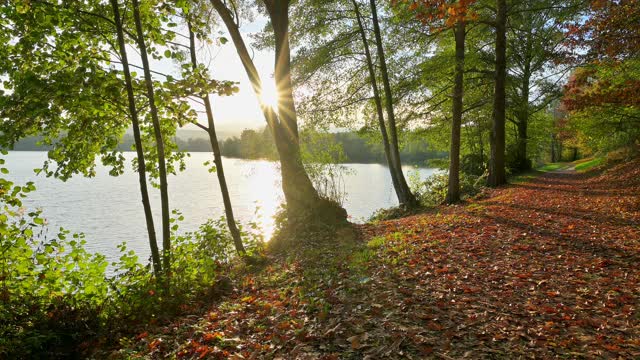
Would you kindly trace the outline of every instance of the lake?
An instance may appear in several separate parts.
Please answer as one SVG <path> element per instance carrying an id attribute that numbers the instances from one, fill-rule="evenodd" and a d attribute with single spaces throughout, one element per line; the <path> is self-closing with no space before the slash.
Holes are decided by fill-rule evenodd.
<path id="1" fill-rule="evenodd" d="M 148 242 L 137 174 L 127 165 L 125 175 L 112 178 L 105 167 L 98 167 L 96 178 L 75 177 L 65 182 L 52 178 L 36 175 L 33 170 L 42 166 L 46 158 L 46 152 L 14 152 L 4 157 L 10 173 L 7 177 L 18 184 L 33 180 L 37 189 L 23 202 L 26 209 L 41 208 L 52 233 L 60 226 L 75 232 L 83 232 L 86 236 L 88 250 L 104 253 L 111 262 L 118 257 L 117 245 L 124 242 L 144 260 L 149 256 Z M 283 199 L 279 171 L 275 162 L 225 158 L 223 162 L 236 219 L 243 223 L 250 221 L 257 222 L 268 240 L 274 229 L 273 216 Z M 216 174 L 208 172 L 203 163 L 213 157 L 208 153 L 193 153 L 186 160 L 187 170 L 169 178 L 170 208 L 181 211 L 185 219 L 180 225 L 180 232 L 194 231 L 209 218 L 218 218 L 225 214 Z M 349 170 L 343 179 L 346 196 L 344 205 L 352 222 L 363 222 L 378 209 L 392 207 L 398 204 L 387 167 L 379 164 L 344 164 Z M 152 205 L 156 222 L 156 230 L 160 230 L 159 190 L 150 187 Z M 424 179 L 438 171 L 438 169 L 407 167 L 403 169 L 406 174 L 414 170 Z M 124 153 L 129 165 L 135 153 Z"/>

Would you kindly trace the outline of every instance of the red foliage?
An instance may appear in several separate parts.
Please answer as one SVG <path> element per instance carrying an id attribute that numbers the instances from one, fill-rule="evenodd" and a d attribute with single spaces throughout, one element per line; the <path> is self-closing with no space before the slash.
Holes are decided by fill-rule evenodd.
<path id="1" fill-rule="evenodd" d="M 408 5 L 408 10 L 415 13 L 416 18 L 426 25 L 429 25 L 434 32 L 453 27 L 457 23 L 462 21 L 467 22 L 478 20 L 478 14 L 471 10 L 471 6 L 478 0 L 459 0 L 455 1 L 439 0 L 392 0 L 392 4 L 396 6 L 400 4 Z"/>
<path id="2" fill-rule="evenodd" d="M 588 18 L 583 24 L 567 24 L 567 33 L 568 45 L 575 48 L 587 47 L 589 51 L 586 57 L 590 60 L 621 60 L 633 56 L 637 56 L 640 49 L 640 15 L 640 0 L 592 0 L 590 6 Z"/>
<path id="3" fill-rule="evenodd" d="M 440 213 L 427 213 L 397 220 L 358 226 L 364 241 L 381 237 L 351 254 L 344 254 L 334 267 L 321 267 L 322 278 L 310 278 L 311 264 L 281 259 L 260 272 L 245 274 L 234 294 L 224 302 L 213 304 L 205 315 L 187 316 L 137 339 L 139 355 L 148 358 L 278 358 L 297 359 L 387 358 L 640 358 L 640 319 L 637 312 L 640 298 L 640 159 L 617 166 L 599 175 L 568 172 L 547 173 L 524 183 L 490 191 L 478 202 L 440 208 Z M 322 260 L 337 256 L 317 247 Z"/>

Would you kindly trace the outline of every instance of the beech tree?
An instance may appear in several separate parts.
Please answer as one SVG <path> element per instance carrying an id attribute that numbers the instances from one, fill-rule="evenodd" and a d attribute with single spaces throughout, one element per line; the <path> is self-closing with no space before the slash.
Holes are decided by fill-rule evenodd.
<path id="1" fill-rule="evenodd" d="M 466 23 L 477 19 L 476 14 L 470 11 L 469 7 L 476 1 L 473 0 L 465 0 L 461 1 L 410 1 L 409 10 L 417 12 L 417 18 L 430 27 L 431 33 L 436 33 L 452 29 L 455 41 L 455 60 L 454 83 L 452 98 L 452 117 L 449 162 L 449 170 L 448 187 L 446 201 L 451 204 L 460 201 L 460 163 L 461 129 L 463 110 L 464 77 L 465 67 L 465 44 L 467 28 Z"/>
<path id="2" fill-rule="evenodd" d="M 373 27 L 370 3 L 352 0 L 330 2 L 315 0 L 305 0 L 297 3 L 292 14 L 292 36 L 295 40 L 296 55 L 293 61 L 294 82 L 304 90 L 299 93 L 302 112 L 304 120 L 320 126 L 355 127 L 362 131 L 378 128 L 378 131 L 370 131 L 376 142 L 380 140 L 396 195 L 401 205 L 411 207 L 417 204 L 402 172 L 402 163 L 399 156 L 400 148 L 399 132 L 394 108 L 396 101 L 390 102 L 386 108 L 385 101 L 386 94 L 380 85 L 383 81 L 383 75 L 379 65 L 378 43 L 373 32 Z M 390 41 L 383 41 L 382 55 L 387 54 Z M 391 109 L 393 124 L 385 118 L 385 111 Z M 392 94 L 396 89 L 389 88 Z M 387 81 L 391 84 L 387 73 Z"/>
<path id="3" fill-rule="evenodd" d="M 270 21 L 274 43 L 275 57 L 274 74 L 278 96 L 278 104 L 276 110 L 265 104 L 261 104 L 263 114 L 274 138 L 279 156 L 282 179 L 282 186 L 287 206 L 287 212 L 290 219 L 303 217 L 314 218 L 318 221 L 325 222 L 340 222 L 346 220 L 346 211 L 337 205 L 319 196 L 304 168 L 301 157 L 298 130 L 297 115 L 293 95 L 289 38 L 289 17 L 290 1 L 266 0 L 259 2 L 264 8 Z M 236 48 L 237 52 L 258 99 L 262 99 L 262 80 L 254 64 L 239 28 L 238 12 L 233 1 L 228 5 L 221 0 L 211 0 L 212 5 L 224 23 Z"/>

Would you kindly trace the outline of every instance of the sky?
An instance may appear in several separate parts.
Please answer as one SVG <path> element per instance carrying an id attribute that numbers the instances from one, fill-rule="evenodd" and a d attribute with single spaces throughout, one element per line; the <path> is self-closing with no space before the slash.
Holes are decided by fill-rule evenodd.
<path id="1" fill-rule="evenodd" d="M 245 71 L 240 61 L 232 41 L 229 41 L 225 44 L 200 48 L 199 59 L 203 64 L 207 64 L 215 80 L 227 80 L 239 82 L 239 92 L 231 96 L 220 97 L 216 95 L 211 97 L 216 125 L 216 129 L 220 132 L 238 134 L 243 130 L 248 128 L 255 129 L 262 127 L 266 124 L 257 99 L 253 91 Z M 254 55 L 254 60 L 266 89 L 273 82 L 274 56 L 273 50 L 259 50 L 252 48 L 250 34 L 260 31 L 266 23 L 266 18 L 259 18 L 253 22 L 241 27 L 242 34 L 247 44 Z M 202 113 L 200 122 L 206 124 L 206 117 Z M 230 40 L 226 30 L 223 35 Z M 190 126 L 186 129 L 196 129 L 196 126 Z"/>

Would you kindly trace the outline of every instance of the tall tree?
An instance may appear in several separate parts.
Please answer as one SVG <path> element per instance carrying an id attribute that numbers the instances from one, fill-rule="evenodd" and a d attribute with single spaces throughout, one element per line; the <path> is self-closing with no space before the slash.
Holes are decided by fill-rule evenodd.
<path id="1" fill-rule="evenodd" d="M 157 149 L 161 202 L 163 245 L 163 270 L 166 274 L 170 274 L 171 261 L 170 257 L 171 251 L 171 236 L 170 213 L 168 191 L 167 172 L 164 143 L 156 100 L 154 86 L 149 63 L 147 47 L 145 41 L 145 33 L 142 24 L 139 1 L 137 0 L 132 0 L 133 10 L 133 15 L 135 24 L 137 45 L 140 53 L 144 75 L 146 91 L 149 104 L 149 109 L 154 131 L 155 142 Z"/>
<path id="2" fill-rule="evenodd" d="M 453 31 L 455 48 L 455 63 L 452 99 L 452 116 L 450 144 L 448 188 L 446 199 L 447 203 L 454 203 L 460 201 L 460 165 L 461 131 L 463 112 L 464 75 L 465 69 L 465 45 L 467 28 L 466 24 L 478 16 L 468 8 L 476 1 L 472 0 L 455 1 L 435 0 L 421 0 L 417 1 L 408 1 L 409 5 L 408 10 L 416 13 L 416 17 L 424 24 L 429 26 L 429 36 L 438 35 L 449 29 Z"/>
<path id="3" fill-rule="evenodd" d="M 446 201 L 450 204 L 455 203 L 460 201 L 460 158 L 461 136 L 461 128 L 463 112 L 464 74 L 465 49 L 466 27 L 465 20 L 463 19 L 458 21 L 454 28 L 455 44 L 455 60 L 456 64 L 453 96 L 452 115 L 452 122 L 451 139 L 449 173 L 448 187 Z"/>
<path id="4" fill-rule="evenodd" d="M 278 102 L 277 109 L 273 109 L 266 104 L 262 103 L 262 111 L 274 137 L 280 160 L 282 179 L 282 186 L 287 204 L 287 212 L 290 219 L 316 214 L 316 220 L 333 222 L 346 220 L 346 212 L 338 206 L 320 198 L 313 186 L 302 164 L 298 133 L 297 115 L 293 97 L 293 90 L 291 78 L 291 70 L 289 36 L 288 30 L 290 1 L 264 0 L 263 2 L 270 20 L 275 44 L 275 57 L 274 74 L 278 96 Z M 240 32 L 236 11 L 229 7 L 221 0 L 210 0 L 214 8 L 221 18 L 231 37 L 243 65 L 258 98 L 262 100 L 262 81 Z"/>
<path id="5" fill-rule="evenodd" d="M 535 115 L 546 110 L 551 103 L 560 96 L 559 83 L 565 80 L 565 75 L 571 67 L 556 63 L 564 46 L 565 37 L 558 25 L 566 22 L 577 14 L 577 5 L 570 1 L 561 2 L 545 0 L 538 0 L 517 4 L 511 12 L 508 30 L 508 56 L 509 60 L 507 96 L 510 107 L 507 113 L 507 120 L 515 125 L 515 151 L 510 156 L 510 167 L 516 170 L 527 170 L 531 168 L 532 163 L 528 149 L 530 145 L 530 128 L 534 119 L 543 117 Z"/>
<path id="6" fill-rule="evenodd" d="M 405 195 L 409 189 L 404 189 L 402 184 L 398 176 L 398 172 L 397 167 L 400 166 L 401 173 L 401 164 L 396 163 L 393 156 L 384 116 L 384 112 L 381 94 L 379 88 L 374 60 L 369 47 L 369 41 L 366 34 L 366 29 L 363 22 L 363 18 L 357 0 L 351 0 L 352 2 L 358 26 L 358 31 L 360 34 L 365 55 L 365 58 L 369 75 L 369 80 L 373 94 L 376 114 L 383 145 L 384 152 L 394 188 L 398 200 L 401 205 L 410 205 L 402 203 L 407 200 Z"/>
<path id="7" fill-rule="evenodd" d="M 129 116 L 131 121 L 137 156 L 137 168 L 139 179 L 139 183 L 145 217 L 154 270 L 156 275 L 160 275 L 162 271 L 162 266 L 157 241 L 154 222 L 147 185 L 146 167 L 145 156 L 141 137 L 139 115 L 136 104 L 133 82 L 130 70 L 126 47 L 124 29 L 119 7 L 118 0 L 110 0 L 113 12 L 113 17 L 117 35 L 117 41 L 120 54 L 120 60 L 122 64 L 125 82 L 129 112 Z"/>
<path id="8" fill-rule="evenodd" d="M 236 223 L 230 197 L 224 170 L 220 148 L 216 132 L 210 96 L 207 92 L 196 95 L 203 101 L 207 118 L 207 126 L 197 123 L 198 126 L 207 132 L 214 156 L 214 161 L 218 180 L 225 210 L 225 216 L 229 230 L 232 236 L 237 253 L 242 255 L 246 253 L 242 240 L 241 235 Z M 204 69 L 199 69 L 196 50 L 196 34 L 193 27 L 193 19 L 188 19 L 187 23 L 189 32 L 189 45 L 190 59 L 193 71 L 203 76 L 205 75 Z"/>
<path id="9" fill-rule="evenodd" d="M 506 98 L 507 58 L 506 54 L 507 46 L 506 36 L 507 14 L 508 9 L 506 0 L 496 0 L 496 16 L 494 24 L 495 30 L 495 75 L 494 97 L 492 121 L 492 129 L 490 137 L 490 141 L 491 149 L 489 163 L 489 174 L 487 180 L 487 185 L 493 187 L 499 186 L 506 183 L 505 160 L 505 150 L 506 136 L 505 132 L 506 112 Z"/>
<path id="10" fill-rule="evenodd" d="M 410 190 L 402 171 L 395 115 L 393 105 L 393 97 L 389 77 L 380 27 L 378 17 L 377 5 L 375 0 L 370 0 L 373 27 L 380 69 L 384 92 L 384 103 L 387 114 L 387 120 L 389 125 L 390 145 L 390 149 L 391 157 L 400 191 L 399 199 L 400 203 L 410 207 L 416 206 L 418 203 L 416 197 Z"/>

